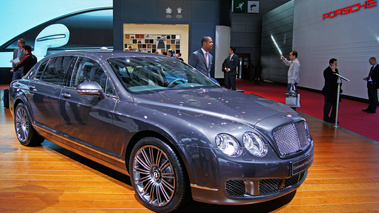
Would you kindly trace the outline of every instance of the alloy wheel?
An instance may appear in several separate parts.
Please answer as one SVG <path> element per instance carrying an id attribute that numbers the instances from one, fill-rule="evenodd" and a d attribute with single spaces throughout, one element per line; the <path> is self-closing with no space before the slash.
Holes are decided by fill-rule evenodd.
<path id="1" fill-rule="evenodd" d="M 135 157 L 133 163 L 133 167 L 134 183 L 137 192 L 141 198 L 147 203 L 153 206 L 161 207 L 167 205 L 173 198 L 175 190 L 175 171 L 171 162 L 166 153 L 162 150 L 155 146 L 147 145 L 142 147 L 136 152 Z"/>
<path id="2" fill-rule="evenodd" d="M 27 140 L 29 132 L 29 121 L 27 113 L 25 109 L 21 107 L 17 109 L 15 119 L 15 124 L 17 137 L 21 142 L 25 142 Z"/>

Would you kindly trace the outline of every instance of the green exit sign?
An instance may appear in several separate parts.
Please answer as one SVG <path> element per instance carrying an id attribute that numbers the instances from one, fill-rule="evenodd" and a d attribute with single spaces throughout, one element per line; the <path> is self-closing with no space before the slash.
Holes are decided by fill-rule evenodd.
<path id="1" fill-rule="evenodd" d="M 246 0 L 234 0 L 233 3 L 233 12 L 236 13 L 246 13 L 247 11 L 247 4 Z"/>

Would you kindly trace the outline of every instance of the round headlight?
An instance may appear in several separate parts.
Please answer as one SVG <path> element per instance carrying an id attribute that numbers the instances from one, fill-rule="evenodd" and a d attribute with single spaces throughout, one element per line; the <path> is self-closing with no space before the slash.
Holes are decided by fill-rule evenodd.
<path id="1" fill-rule="evenodd" d="M 241 150 L 239 144 L 233 137 L 226 134 L 220 134 L 216 136 L 215 140 L 216 144 L 221 151 L 227 155 L 231 157 L 236 157 L 240 155 L 241 154 Z"/>
<path id="2" fill-rule="evenodd" d="M 263 157 L 267 154 L 268 150 L 268 146 L 267 145 L 257 134 L 250 132 L 246 132 L 243 136 L 243 142 L 245 146 L 245 147 L 249 152 L 255 156 L 259 157 Z"/>

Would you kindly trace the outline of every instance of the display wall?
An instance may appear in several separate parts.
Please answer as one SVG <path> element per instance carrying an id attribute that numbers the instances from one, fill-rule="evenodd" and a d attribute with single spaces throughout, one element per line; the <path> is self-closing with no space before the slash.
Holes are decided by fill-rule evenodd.
<path id="1" fill-rule="evenodd" d="M 281 55 L 285 56 L 288 60 L 289 54 L 292 50 L 293 30 L 294 8 L 294 2 L 290 1 L 282 5 L 263 15 L 262 22 L 262 33 L 261 56 L 262 75 L 262 79 L 277 82 L 283 83 L 287 83 L 287 75 L 288 67 L 284 65 L 284 64 L 280 58 Z M 302 57 L 302 54 L 299 55 L 299 61 Z"/>
<path id="2" fill-rule="evenodd" d="M 145 34 L 137 33 L 124 33 L 124 46 L 125 50 L 133 51 L 137 51 L 149 53 L 162 53 L 162 51 L 166 51 L 173 50 L 176 54 L 180 53 L 181 41 L 182 34 L 169 34 L 168 35 L 166 31 L 164 34 L 150 33 Z"/>
<path id="3" fill-rule="evenodd" d="M 344 82 L 342 87 L 344 95 L 360 98 L 367 99 L 367 89 L 366 82 L 361 79 L 367 76 L 370 69 L 369 58 L 373 56 L 379 60 L 379 8 L 377 1 L 351 0 L 336 1 L 324 0 L 295 0 L 294 9 L 294 16 L 293 49 L 296 49 L 299 53 L 301 65 L 300 78 L 300 86 L 317 90 L 321 90 L 324 84 L 323 71 L 328 65 L 329 58 L 336 58 L 338 62 L 339 73 L 352 81 Z M 323 18 L 325 14 L 330 14 L 330 18 Z M 365 8 L 363 5 L 368 3 L 370 7 Z M 376 6 L 373 6 L 375 1 Z"/>
<path id="4" fill-rule="evenodd" d="M 159 24 L 124 24 L 124 30 L 123 28 L 124 36 L 124 42 L 123 40 L 124 49 L 128 49 L 132 51 L 138 51 L 150 53 L 162 52 L 171 49 L 182 53 L 182 57 L 186 63 L 188 60 L 188 55 L 189 33 L 189 25 Z"/>
<path id="5" fill-rule="evenodd" d="M 263 17 L 262 40 L 262 56 L 261 60 L 263 69 L 262 73 L 263 79 L 283 83 L 287 83 L 287 73 L 288 67 L 283 64 L 278 56 L 280 55 L 278 47 L 286 58 L 292 49 L 298 51 L 301 65 L 299 86 L 320 91 L 324 84 L 323 72 L 328 65 L 328 61 L 332 58 L 338 59 L 338 67 L 340 74 L 348 78 L 351 82 L 343 82 L 343 95 L 360 99 L 367 99 L 367 88 L 366 83 L 362 78 L 367 76 L 371 65 L 367 62 L 371 56 L 376 57 L 379 61 L 379 26 L 377 23 L 379 19 L 379 8 L 377 1 L 369 0 L 365 1 L 361 0 L 330 1 L 324 0 L 314 1 L 310 0 L 293 0 L 267 13 Z"/>
<path id="6" fill-rule="evenodd" d="M 170 0 L 114 0 L 114 23 L 114 48 L 117 50 L 123 50 L 125 45 L 124 40 L 124 24 L 148 24 L 171 25 L 189 25 L 188 36 L 189 40 L 187 53 L 184 49 L 183 51 L 184 46 L 182 43 L 180 49 L 183 55 L 188 55 L 192 52 L 201 48 L 201 38 L 205 36 L 211 36 L 216 44 L 216 26 L 230 26 L 231 24 L 230 16 L 231 10 L 231 0 L 178 0 L 174 1 Z M 216 46 L 209 52 L 215 56 L 217 46 Z M 151 31 L 148 34 L 165 34 Z M 214 61 L 214 65 L 218 63 L 222 64 L 222 61 Z M 211 75 L 215 76 L 214 70 L 213 68 Z"/>
<path id="7" fill-rule="evenodd" d="M 273 9 L 288 2 L 290 0 L 260 0 L 259 3 L 259 13 L 231 13 L 231 46 L 236 47 L 236 51 L 237 55 L 240 53 L 250 54 L 252 64 L 255 66 L 257 65 L 261 58 L 261 40 L 263 24 L 262 22 L 263 16 Z"/>

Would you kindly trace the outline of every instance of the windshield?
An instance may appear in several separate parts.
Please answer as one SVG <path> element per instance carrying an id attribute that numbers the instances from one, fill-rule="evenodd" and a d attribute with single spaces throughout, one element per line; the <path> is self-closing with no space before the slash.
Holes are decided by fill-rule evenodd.
<path id="1" fill-rule="evenodd" d="M 172 89 L 185 88 L 214 87 L 218 86 L 211 80 L 200 73 L 188 65 L 176 59 L 167 57 L 123 57 L 121 58 L 112 58 L 107 60 L 118 77 L 127 89 L 132 92 L 142 92 L 159 91 Z"/>

